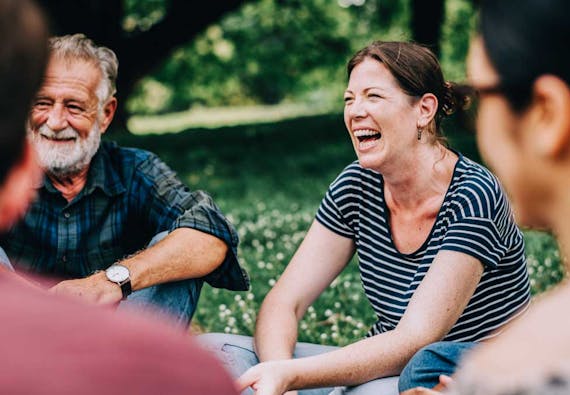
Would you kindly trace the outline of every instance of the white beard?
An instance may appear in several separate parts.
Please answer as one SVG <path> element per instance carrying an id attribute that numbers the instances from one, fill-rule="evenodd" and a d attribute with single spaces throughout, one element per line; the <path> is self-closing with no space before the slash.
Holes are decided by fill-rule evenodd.
<path id="1" fill-rule="evenodd" d="M 77 174 L 87 167 L 98 149 L 101 141 L 101 135 L 97 121 L 86 138 L 81 138 L 78 132 L 69 126 L 65 129 L 56 133 L 44 123 L 35 131 L 28 127 L 28 138 L 36 150 L 40 166 L 48 173 L 52 174 L 57 177 L 65 177 Z M 56 140 L 71 139 L 75 139 L 65 142 L 54 142 L 49 139 Z"/>

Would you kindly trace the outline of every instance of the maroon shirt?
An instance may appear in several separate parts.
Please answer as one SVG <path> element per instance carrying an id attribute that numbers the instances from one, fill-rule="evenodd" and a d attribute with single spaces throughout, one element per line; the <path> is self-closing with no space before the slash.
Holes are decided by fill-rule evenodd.
<path id="1" fill-rule="evenodd" d="M 151 321 L 149 317 L 129 312 L 116 313 L 110 308 L 88 305 L 64 297 L 56 296 L 30 286 L 10 272 L 0 269 L 0 393 L 21 394 L 128 394 L 178 394 L 237 395 L 232 379 L 214 356 L 199 346 L 191 336 L 165 324 Z"/>

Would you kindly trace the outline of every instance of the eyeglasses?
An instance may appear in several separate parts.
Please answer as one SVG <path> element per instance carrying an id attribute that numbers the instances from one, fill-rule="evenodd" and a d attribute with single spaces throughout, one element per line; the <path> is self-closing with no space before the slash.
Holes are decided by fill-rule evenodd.
<path id="1" fill-rule="evenodd" d="M 479 101 L 482 97 L 492 95 L 500 95 L 505 97 L 514 111 L 519 111 L 525 108 L 529 103 L 531 95 L 531 84 L 505 83 L 499 83 L 492 85 L 488 85 L 478 86 L 470 84 L 465 85 L 469 86 L 475 94 L 475 100 Z"/>
<path id="2" fill-rule="evenodd" d="M 511 84 L 499 83 L 491 85 L 485 85 L 479 86 L 468 83 L 463 83 L 458 86 L 470 99 L 467 105 L 457 121 L 457 126 L 463 130 L 471 133 L 475 133 L 475 125 L 481 99 L 486 96 L 495 95 L 503 96 L 507 101 L 512 109 L 516 112 L 524 110 L 529 104 L 531 96 L 531 88 L 532 84 Z"/>

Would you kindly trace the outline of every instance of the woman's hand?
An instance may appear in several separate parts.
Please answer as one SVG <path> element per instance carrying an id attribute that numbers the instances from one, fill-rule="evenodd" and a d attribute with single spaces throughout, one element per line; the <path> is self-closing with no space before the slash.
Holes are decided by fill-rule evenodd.
<path id="1" fill-rule="evenodd" d="M 273 361 L 263 362 L 247 370 L 243 375 L 238 378 L 236 383 L 239 393 L 248 387 L 250 387 L 255 391 L 255 395 L 282 395 L 287 392 L 289 381 L 288 377 L 289 375 L 288 364 L 293 361 Z M 291 393 L 296 395 L 296 392 Z"/>

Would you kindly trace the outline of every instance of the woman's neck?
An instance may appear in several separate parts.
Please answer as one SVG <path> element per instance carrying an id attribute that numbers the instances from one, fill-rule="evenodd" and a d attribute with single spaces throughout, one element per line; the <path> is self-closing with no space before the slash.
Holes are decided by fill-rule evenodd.
<path id="1" fill-rule="evenodd" d="M 413 210 L 422 205 L 427 201 L 433 198 L 440 198 L 445 195 L 451 181 L 458 158 L 456 154 L 449 150 L 441 146 L 434 146 L 432 150 L 426 150 L 422 153 L 417 155 L 402 168 L 394 174 L 383 174 L 384 182 L 385 185 L 384 190 L 387 204 L 391 208 L 397 208 Z"/>

